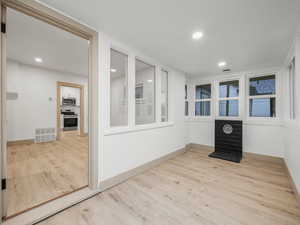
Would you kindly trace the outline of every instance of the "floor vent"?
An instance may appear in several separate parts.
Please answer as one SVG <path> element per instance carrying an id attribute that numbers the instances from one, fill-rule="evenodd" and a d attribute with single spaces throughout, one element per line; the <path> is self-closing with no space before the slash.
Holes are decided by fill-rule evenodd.
<path id="1" fill-rule="evenodd" d="M 54 128 L 37 128 L 35 131 L 35 143 L 39 143 L 55 141 L 56 139 L 56 129 Z"/>

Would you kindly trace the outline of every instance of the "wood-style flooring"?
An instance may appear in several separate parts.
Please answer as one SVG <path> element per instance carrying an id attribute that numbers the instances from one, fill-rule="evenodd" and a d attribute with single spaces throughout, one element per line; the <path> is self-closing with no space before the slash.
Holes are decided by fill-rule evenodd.
<path id="1" fill-rule="evenodd" d="M 7 163 L 8 167 L 8 216 L 18 213 L 52 199 L 78 189 L 87 185 L 88 179 L 88 137 L 80 137 L 77 133 L 71 132 L 63 132 L 61 140 L 47 143 L 29 144 L 21 144 L 9 146 L 7 151 L 8 155 L 8 159 Z"/>
<path id="2" fill-rule="evenodd" d="M 282 159 L 246 154 L 241 164 L 237 164 L 207 157 L 209 150 L 191 150 L 160 165 L 104 192 L 39 223 L 39 225 L 169 225 L 300 225 L 300 208 L 292 191 Z"/>

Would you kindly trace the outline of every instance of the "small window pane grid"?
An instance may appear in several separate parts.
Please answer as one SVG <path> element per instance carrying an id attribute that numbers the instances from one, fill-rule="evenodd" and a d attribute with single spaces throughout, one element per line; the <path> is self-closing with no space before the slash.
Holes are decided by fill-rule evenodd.
<path id="1" fill-rule="evenodd" d="M 294 57 L 289 66 L 289 80 L 290 98 L 290 119 L 296 119 L 295 112 L 295 59 Z"/>
<path id="2" fill-rule="evenodd" d="M 195 116 L 211 116 L 211 84 L 207 84 L 203 85 L 197 85 L 195 89 Z"/>
<path id="3" fill-rule="evenodd" d="M 268 118 L 268 117 L 272 118 L 276 117 L 276 82 L 275 75 L 266 75 L 268 76 L 264 76 L 254 77 L 249 79 L 249 116 L 252 117 L 259 117 Z"/>
<path id="4" fill-rule="evenodd" d="M 161 70 L 161 122 L 167 122 L 168 120 L 168 72 L 164 70 Z"/>
<path id="5" fill-rule="evenodd" d="M 219 93 L 218 100 L 219 116 L 222 117 L 238 117 L 239 115 L 239 80 L 231 80 L 233 81 L 228 81 L 220 82 L 219 85 Z"/>

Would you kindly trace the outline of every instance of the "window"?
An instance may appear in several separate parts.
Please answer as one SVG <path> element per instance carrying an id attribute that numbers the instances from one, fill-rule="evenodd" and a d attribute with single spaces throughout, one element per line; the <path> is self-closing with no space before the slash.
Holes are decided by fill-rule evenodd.
<path id="1" fill-rule="evenodd" d="M 161 122 L 164 122 L 168 121 L 168 72 L 164 70 L 161 70 Z"/>
<path id="2" fill-rule="evenodd" d="M 295 59 L 294 57 L 289 67 L 289 80 L 290 98 L 290 119 L 295 119 Z"/>
<path id="3" fill-rule="evenodd" d="M 189 114 L 189 110 L 188 95 L 188 89 L 186 84 L 185 86 L 185 116 L 188 116 Z"/>
<path id="4" fill-rule="evenodd" d="M 195 116 L 210 116 L 211 114 L 211 84 L 207 84 L 205 85 L 197 85 L 195 91 L 196 91 L 195 96 L 196 96 L 195 103 Z"/>
<path id="5" fill-rule="evenodd" d="M 218 102 L 219 106 L 219 116 L 227 117 L 227 116 L 231 117 L 235 117 L 239 116 L 239 80 L 234 80 L 232 81 L 219 82 L 219 100 Z"/>
<path id="6" fill-rule="evenodd" d="M 263 76 L 251 78 L 249 80 L 249 116 L 252 117 L 276 117 L 276 94 L 275 75 L 266 75 L 268 76 Z"/>
<path id="7" fill-rule="evenodd" d="M 110 65 L 111 63 L 110 70 L 110 126 L 127 126 L 128 124 L 128 83 L 127 79 L 128 75 L 128 56 L 115 50 L 111 49 L 110 52 Z"/>
<path id="8" fill-rule="evenodd" d="M 135 95 L 136 99 L 135 116 L 135 122 L 137 125 L 144 124 L 155 123 L 155 66 L 146 63 L 140 60 L 136 59 L 135 64 L 135 78 L 136 86 L 135 91 L 136 91 Z"/>

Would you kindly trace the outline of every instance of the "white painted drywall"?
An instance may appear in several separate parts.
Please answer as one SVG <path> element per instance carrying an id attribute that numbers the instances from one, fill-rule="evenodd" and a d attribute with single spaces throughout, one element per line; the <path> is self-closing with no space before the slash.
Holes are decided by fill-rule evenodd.
<path id="1" fill-rule="evenodd" d="M 184 91 L 183 87 L 185 80 L 184 74 L 174 71 L 169 71 L 169 87 L 170 93 L 169 101 L 171 116 L 173 124 L 169 126 L 144 130 L 103 136 L 103 158 L 101 159 L 103 171 L 101 179 L 103 180 L 107 179 L 156 159 L 161 157 L 167 154 L 182 148 L 185 147 L 185 139 L 184 108 Z"/>
<path id="2" fill-rule="evenodd" d="M 300 134 L 300 35 L 295 40 L 295 42 L 287 59 L 285 67 L 283 70 L 286 76 L 288 76 L 288 72 L 287 69 L 288 65 L 294 56 L 296 60 L 295 62 L 296 66 L 295 87 L 295 119 L 291 119 L 286 116 L 285 126 L 283 130 L 284 137 L 285 151 L 284 157 L 289 170 L 297 188 L 300 194 Z M 287 102 L 289 102 L 288 99 L 289 96 L 287 91 L 286 96 Z M 286 103 L 286 108 L 288 112 L 288 110 L 290 105 Z M 286 86 L 288 89 L 289 87 L 287 84 Z"/>
<path id="3" fill-rule="evenodd" d="M 272 125 L 244 123 L 243 130 L 243 151 L 248 152 L 265 155 L 275 156 L 279 157 L 283 157 L 283 153 L 284 151 L 282 127 L 281 125 Z M 187 121 L 187 125 L 189 132 L 189 142 L 203 145 L 214 146 L 214 121 Z"/>
<path id="4" fill-rule="evenodd" d="M 26 65 L 10 60 L 8 60 L 7 67 L 7 92 L 14 92 L 18 94 L 18 98 L 15 100 L 7 100 L 7 115 L 8 141 L 34 139 L 36 128 L 45 128 L 56 127 L 56 82 L 59 81 L 82 84 L 85 88 L 85 102 L 87 103 L 88 94 L 87 83 L 87 77 L 85 76 L 73 75 Z M 85 104 L 85 124 L 88 124 L 88 117 L 87 108 L 88 104 Z M 85 127 L 86 133 L 88 127 Z"/>
<path id="5" fill-rule="evenodd" d="M 184 147 L 186 143 L 186 133 L 184 121 L 184 94 L 185 74 L 168 67 L 162 65 L 154 59 L 146 56 L 142 53 L 108 37 L 102 33 L 99 34 L 99 50 L 100 68 L 99 75 L 100 97 L 99 111 L 100 113 L 100 134 L 99 136 L 100 150 L 99 162 L 100 170 L 99 180 L 103 181 L 156 159 L 173 152 Z M 169 122 L 164 124 L 160 123 L 160 118 L 156 118 L 156 122 L 148 125 L 140 125 L 136 126 L 134 122 L 135 118 L 135 96 L 134 92 L 135 86 L 135 57 L 142 58 L 144 62 L 157 66 L 156 73 L 162 68 L 166 69 L 169 73 Z M 115 90 L 114 82 L 110 80 L 109 62 L 110 58 L 109 52 L 112 47 L 117 50 L 125 53 L 129 56 L 128 97 L 128 112 L 130 120 L 128 126 L 123 128 L 111 128 L 109 120 L 110 115 L 110 83 Z"/>

